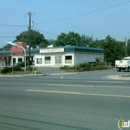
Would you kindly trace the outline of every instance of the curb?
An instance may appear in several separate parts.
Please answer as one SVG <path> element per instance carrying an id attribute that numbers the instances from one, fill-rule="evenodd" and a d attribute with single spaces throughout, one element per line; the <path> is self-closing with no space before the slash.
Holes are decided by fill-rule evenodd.
<path id="1" fill-rule="evenodd" d="M 123 75 L 110 75 L 105 77 L 108 79 L 112 79 L 119 80 L 130 80 L 130 77 L 126 77 L 124 76 L 123 78 Z"/>
<path id="2" fill-rule="evenodd" d="M 25 75 L 0 75 L 0 77 L 21 77 L 34 76 L 47 76 L 47 74 L 35 74 L 37 75 L 31 74 L 25 74 L 27 75 L 23 74 Z"/>

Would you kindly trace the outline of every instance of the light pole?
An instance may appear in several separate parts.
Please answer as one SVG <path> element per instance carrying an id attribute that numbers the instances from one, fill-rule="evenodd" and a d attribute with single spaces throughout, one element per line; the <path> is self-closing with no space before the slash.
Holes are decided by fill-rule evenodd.
<path id="1" fill-rule="evenodd" d="M 24 58 L 25 68 L 25 72 L 26 70 L 26 52 L 25 48 L 16 44 L 11 42 L 7 42 L 7 43 L 12 45 L 15 46 L 16 46 L 23 49 L 24 53 Z"/>

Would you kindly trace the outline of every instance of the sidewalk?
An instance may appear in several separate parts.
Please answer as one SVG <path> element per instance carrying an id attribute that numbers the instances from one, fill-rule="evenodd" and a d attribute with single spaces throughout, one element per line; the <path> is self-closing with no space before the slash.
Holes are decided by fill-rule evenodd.
<path id="1" fill-rule="evenodd" d="M 124 74 L 126 75 L 110 75 L 105 77 L 109 79 L 122 80 L 130 80 L 130 75 L 128 74 Z"/>
<path id="2" fill-rule="evenodd" d="M 0 77 L 19 77 L 32 76 L 48 76 L 45 74 L 35 74 L 37 75 L 31 74 L 20 74 L 22 75 L 18 74 L 14 75 L 2 74 L 4 75 L 0 74 Z"/>

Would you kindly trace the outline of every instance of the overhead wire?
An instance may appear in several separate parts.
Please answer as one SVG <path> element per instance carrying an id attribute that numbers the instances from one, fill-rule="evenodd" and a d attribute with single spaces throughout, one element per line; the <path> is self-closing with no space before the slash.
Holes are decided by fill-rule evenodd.
<path id="1" fill-rule="evenodd" d="M 28 26 L 22 25 L 14 25 L 4 24 L 0 24 L 0 26 L 4 26 L 13 27 L 26 27 Z"/>
<path id="2" fill-rule="evenodd" d="M 47 33 L 48 34 L 52 34 L 50 35 L 58 36 L 56 34 L 45 31 L 40 29 L 34 28 L 36 30 Z"/>
<path id="3" fill-rule="evenodd" d="M 124 4 L 130 3 L 130 1 L 128 1 L 114 5 L 110 6 L 100 9 L 95 10 L 85 13 L 75 15 L 63 18 L 51 20 L 38 23 L 35 23 L 38 25 L 39 24 L 51 22 L 59 21 L 69 19 L 76 17 L 77 17 L 90 14 L 94 13 L 108 9 L 112 8 L 123 5 Z"/>
<path id="4" fill-rule="evenodd" d="M 63 18 L 57 19 L 51 18 L 54 20 L 50 20 L 38 23 L 35 23 L 35 25 L 39 25 L 40 24 L 52 22 L 65 20 L 66 19 L 71 19 L 72 18 L 81 16 L 90 14 L 94 13 L 108 9 L 123 5 L 124 4 L 126 4 L 130 2 L 130 0 L 128 1 L 114 5 L 110 6 L 100 9 L 95 10 L 85 13 L 75 15 Z M 14 25 L 4 24 L 0 24 L 0 26 L 9 27 L 28 27 L 24 25 Z M 56 34 L 45 31 L 38 29 L 36 30 L 38 30 L 49 34 L 57 36 Z"/>
<path id="5" fill-rule="evenodd" d="M 0 38 L 13 38 L 17 36 L 15 36 L 0 36 Z"/>
<path id="6" fill-rule="evenodd" d="M 35 23 L 35 25 L 37 25 L 45 23 L 53 23 L 54 25 L 54 22 L 61 21 L 63 20 L 72 18 L 81 16 L 94 13 L 108 9 L 112 8 L 123 5 L 129 3 L 130 3 L 130 0 L 128 1 L 114 5 L 106 7 L 105 7 L 101 9 L 94 10 L 89 12 L 76 15 L 68 17 L 58 19 L 54 19 L 54 18 L 46 16 L 47 17 L 53 19 L 53 20 L 44 21 L 44 22 Z M 104 34 L 103 32 L 95 31 L 96 32 Z M 73 26 L 75 26 L 74 23 Z M 68 26 L 68 25 L 67 24 L 67 26 Z M 77 26 L 77 25 L 76 24 L 76 26 Z M 72 26 L 71 27 L 72 29 Z M 86 27 L 85 26 L 85 28 L 86 28 Z M 106 33 L 106 35 L 107 35 L 107 34 Z"/>

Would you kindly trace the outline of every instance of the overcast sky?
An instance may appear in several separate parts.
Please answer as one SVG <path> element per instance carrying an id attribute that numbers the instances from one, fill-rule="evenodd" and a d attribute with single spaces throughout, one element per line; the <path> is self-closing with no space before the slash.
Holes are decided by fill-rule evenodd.
<path id="1" fill-rule="evenodd" d="M 14 38 L 22 32 L 27 30 L 28 28 L 28 16 L 25 15 L 30 11 L 36 15 L 32 15 L 32 19 L 34 23 L 33 29 L 38 31 L 44 35 L 46 39 L 56 39 L 58 35 L 60 35 L 62 32 L 67 33 L 70 31 L 72 31 L 89 36 L 93 36 L 94 39 L 104 39 L 107 35 L 111 35 L 114 38 L 121 41 L 126 37 L 126 38 L 130 38 L 130 0 L 0 0 L 0 47 L 2 47 L 7 44 L 6 41 L 12 41 L 16 39 Z"/>

